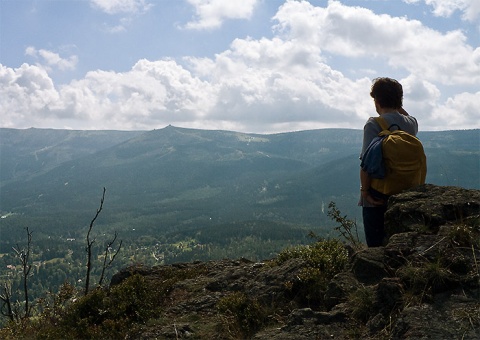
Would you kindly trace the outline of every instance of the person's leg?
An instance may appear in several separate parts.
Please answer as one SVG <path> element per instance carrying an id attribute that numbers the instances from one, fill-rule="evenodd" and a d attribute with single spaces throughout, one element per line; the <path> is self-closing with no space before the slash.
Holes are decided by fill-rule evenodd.
<path id="1" fill-rule="evenodd" d="M 363 207 L 363 221 L 366 240 L 368 247 L 377 247 L 383 245 L 383 240 L 385 235 L 384 228 L 384 215 L 386 211 L 386 207 Z"/>

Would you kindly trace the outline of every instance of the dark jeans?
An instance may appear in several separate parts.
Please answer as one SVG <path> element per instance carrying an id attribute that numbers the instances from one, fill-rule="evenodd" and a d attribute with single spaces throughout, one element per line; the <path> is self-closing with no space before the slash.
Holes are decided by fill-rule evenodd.
<path id="1" fill-rule="evenodd" d="M 366 240 L 368 247 L 378 247 L 383 245 L 383 240 L 385 236 L 384 225 L 384 215 L 386 211 L 387 207 L 385 205 L 380 207 L 363 207 L 363 221 Z"/>

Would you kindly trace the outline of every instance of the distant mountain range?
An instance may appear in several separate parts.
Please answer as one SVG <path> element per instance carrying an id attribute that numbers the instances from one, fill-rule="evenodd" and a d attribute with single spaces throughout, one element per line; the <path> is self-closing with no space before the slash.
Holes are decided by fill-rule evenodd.
<path id="1" fill-rule="evenodd" d="M 334 200 L 341 211 L 358 219 L 360 212 L 356 205 L 358 197 L 359 152 L 362 141 L 362 131 L 347 129 L 324 129 L 267 135 L 232 132 L 188 129 L 169 126 L 163 129 L 148 131 L 82 131 L 35 129 L 21 130 L 0 128 L 0 213 L 3 221 L 14 214 L 41 225 L 66 224 L 65 229 L 85 224 L 98 206 L 103 186 L 107 188 L 103 223 L 109 225 L 160 226 L 165 229 L 192 228 L 249 220 L 260 220 L 307 225 L 320 225 L 328 220 L 326 213 L 328 203 Z M 449 185 L 480 189 L 480 129 L 460 131 L 420 132 L 419 137 L 424 145 L 428 160 L 427 182 L 439 185 Z"/>

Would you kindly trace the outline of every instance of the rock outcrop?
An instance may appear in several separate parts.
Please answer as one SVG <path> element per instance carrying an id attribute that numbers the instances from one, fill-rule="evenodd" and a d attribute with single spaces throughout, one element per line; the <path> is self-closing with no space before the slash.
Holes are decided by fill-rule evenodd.
<path id="1" fill-rule="evenodd" d="M 345 270 L 334 277 L 318 295 L 320 299 L 300 299 L 291 288 L 307 264 L 301 259 L 292 259 L 280 265 L 272 265 L 271 261 L 255 263 L 245 259 L 187 263 L 149 268 L 140 267 L 128 268 L 112 277 L 111 286 L 119 284 L 131 275 L 138 274 L 161 285 L 172 276 L 182 276 L 187 271 L 198 273 L 178 280 L 168 288 L 167 299 L 162 301 L 162 314 L 158 322 L 143 326 L 137 338 L 186 338 L 201 339 L 213 334 L 219 339 L 243 338 L 227 326 L 233 317 L 219 313 L 218 306 L 222 299 L 236 293 L 241 293 L 266 311 L 264 320 L 249 328 L 252 333 L 243 333 L 243 337 L 258 339 L 347 339 L 355 338 L 388 339 L 480 339 L 480 191 L 430 185 L 424 185 L 392 197 L 386 215 L 386 228 L 388 239 L 384 247 L 366 248 L 353 253 Z"/>

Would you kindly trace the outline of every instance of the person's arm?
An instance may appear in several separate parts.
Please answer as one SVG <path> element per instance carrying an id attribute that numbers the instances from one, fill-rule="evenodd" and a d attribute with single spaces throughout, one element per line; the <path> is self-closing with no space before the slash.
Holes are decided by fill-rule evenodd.
<path id="1" fill-rule="evenodd" d="M 365 198 L 368 193 L 369 187 L 370 189 L 371 180 L 368 174 L 365 170 L 361 169 L 360 170 L 360 178 L 361 188 L 360 188 L 362 196 L 363 197 Z"/>
<path id="2" fill-rule="evenodd" d="M 408 116 L 409 116 L 408 112 L 402 107 L 401 107 L 397 109 L 398 112 L 403 115 Z"/>
<path id="3" fill-rule="evenodd" d="M 408 132 L 414 135 L 415 136 L 416 136 L 418 132 L 418 123 L 416 119 L 412 116 L 409 115 L 403 107 L 401 107 L 396 110 L 399 112 L 399 113 L 407 117 L 410 121 L 412 125 L 411 126 L 411 131 Z"/>
<path id="4" fill-rule="evenodd" d="M 360 187 L 362 199 L 373 205 L 383 205 L 385 202 L 382 200 L 377 199 L 371 196 L 369 192 L 370 187 L 371 183 L 371 179 L 367 172 L 362 169 L 360 169 L 360 177 L 361 189 Z"/>

